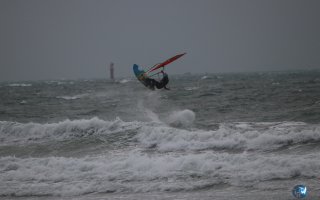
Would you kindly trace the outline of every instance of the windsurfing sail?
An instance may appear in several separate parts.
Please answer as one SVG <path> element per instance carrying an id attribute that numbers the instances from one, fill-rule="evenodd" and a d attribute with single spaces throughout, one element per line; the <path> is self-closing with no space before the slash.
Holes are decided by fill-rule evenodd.
<path id="1" fill-rule="evenodd" d="M 187 53 L 182 53 L 184 54 L 179 54 L 173 57 L 172 57 L 165 61 L 161 63 L 157 64 L 147 71 L 147 73 L 149 73 L 158 69 L 162 67 L 164 67 L 174 61 L 178 59 Z"/>
<path id="2" fill-rule="evenodd" d="M 168 75 L 163 72 L 164 71 L 159 71 L 154 74 L 148 74 L 162 67 L 164 67 L 174 61 L 186 54 L 187 53 L 182 53 L 184 54 L 179 54 L 161 63 L 159 63 L 150 68 L 146 71 L 142 69 L 139 69 L 139 66 L 136 64 L 133 65 L 133 71 L 137 79 L 143 84 L 150 89 L 154 90 L 156 85 L 157 90 L 158 89 L 162 88 L 169 89 L 164 86 L 169 82 Z M 156 79 L 150 78 L 153 76 L 159 74 L 159 73 L 163 73 L 163 78 L 159 81 L 154 80 Z M 160 85 L 158 84 L 164 84 L 162 85 L 158 86 Z"/>

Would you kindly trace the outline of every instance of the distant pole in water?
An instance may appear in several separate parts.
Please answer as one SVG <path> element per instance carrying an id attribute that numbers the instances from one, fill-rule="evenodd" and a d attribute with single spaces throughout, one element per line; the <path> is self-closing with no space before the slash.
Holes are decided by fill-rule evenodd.
<path id="1" fill-rule="evenodd" d="M 113 80 L 114 80 L 114 64 L 112 61 L 110 64 L 110 79 Z"/>

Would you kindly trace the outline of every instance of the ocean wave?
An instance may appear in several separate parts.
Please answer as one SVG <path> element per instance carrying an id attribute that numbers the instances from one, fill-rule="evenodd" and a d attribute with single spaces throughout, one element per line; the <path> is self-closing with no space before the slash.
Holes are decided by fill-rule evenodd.
<path id="1" fill-rule="evenodd" d="M 166 122 L 172 126 L 177 127 L 188 127 L 192 125 L 195 119 L 195 113 L 192 111 L 188 109 L 184 109 L 186 110 L 176 111 L 172 112 L 169 116 Z"/>
<path id="2" fill-rule="evenodd" d="M 82 98 L 89 96 L 89 94 L 78 94 L 80 95 L 70 96 L 59 96 L 56 98 L 60 99 L 69 100 L 74 100 Z"/>
<path id="3" fill-rule="evenodd" d="M 303 144 L 311 142 L 320 142 L 320 125 L 310 125 L 302 123 L 286 122 L 280 123 L 232 123 L 220 124 L 218 130 L 207 131 L 205 130 L 191 130 L 177 129 L 170 127 L 156 127 L 143 126 L 140 133 L 136 137 L 144 146 L 155 148 L 161 151 L 178 151 L 201 150 L 213 149 L 214 150 L 236 150 L 240 151 L 255 150 L 273 150 L 291 145 L 299 144 Z"/>
<path id="4" fill-rule="evenodd" d="M 127 83 L 131 81 L 130 79 L 123 79 L 118 82 L 122 84 L 123 84 Z"/>
<path id="5" fill-rule="evenodd" d="M 123 121 L 119 118 L 109 121 L 97 118 L 77 120 L 66 120 L 61 122 L 48 124 L 30 123 L 23 123 L 0 121 L 0 139 L 2 145 L 40 143 L 44 141 L 60 141 L 78 138 L 99 137 L 109 137 L 114 140 L 122 134 L 133 133 L 130 137 L 140 146 L 144 148 L 152 148 L 161 152 L 180 151 L 200 151 L 204 150 L 225 151 L 268 151 L 299 144 L 320 143 L 320 125 L 311 125 L 303 123 L 291 122 L 267 123 L 222 123 L 217 130 L 206 130 L 196 129 L 189 127 L 192 124 L 195 117 L 193 112 L 188 110 L 173 112 L 166 120 L 174 124 L 168 125 L 158 119 L 148 122 L 143 122 L 137 121 L 127 122 Z M 155 113 L 145 113 L 152 117 Z"/>
<path id="6" fill-rule="evenodd" d="M 112 121 L 105 121 L 96 117 L 91 119 L 73 120 L 66 120 L 61 122 L 55 123 L 46 124 L 32 123 L 22 123 L 14 122 L 0 121 L 0 140 L 4 145 L 19 143 L 23 144 L 34 143 L 40 143 L 44 141 L 56 140 L 60 141 L 63 140 L 67 140 L 75 138 L 83 138 L 91 136 L 103 136 L 114 133 L 124 133 L 130 130 L 134 130 L 140 127 L 142 125 L 138 122 L 125 122 L 118 118 Z"/>
<path id="7" fill-rule="evenodd" d="M 20 83 L 11 83 L 13 84 L 8 84 L 8 86 L 13 87 L 28 87 L 32 86 L 32 84 Z"/>
<path id="8" fill-rule="evenodd" d="M 184 88 L 186 91 L 190 91 L 197 90 L 201 87 L 192 86 L 194 87 L 186 87 Z"/>
<path id="9" fill-rule="evenodd" d="M 50 85 L 51 84 L 61 85 L 68 84 L 73 85 L 74 83 L 74 81 L 63 81 L 53 80 L 51 81 L 45 81 L 45 83 Z"/>
<path id="10" fill-rule="evenodd" d="M 202 75 L 201 80 L 204 80 L 208 78 L 208 76 L 203 76 Z"/>
<path id="11" fill-rule="evenodd" d="M 80 158 L 53 157 L 41 158 L 27 158 L 5 157 L 0 158 L 0 196 L 40 196 L 47 195 L 60 196 L 81 195 L 91 193 L 128 192 L 173 191 L 190 191 L 197 190 L 223 184 L 242 187 L 258 187 L 259 182 L 277 180 L 289 180 L 297 178 L 313 178 L 319 176 L 320 164 L 320 155 L 316 154 L 309 154 L 308 156 L 298 157 L 290 155 L 264 156 L 253 154 L 244 153 L 240 154 L 234 154 L 222 153 L 218 154 L 210 153 L 181 155 L 161 154 L 151 156 L 137 151 L 121 153 L 122 154 Z"/>

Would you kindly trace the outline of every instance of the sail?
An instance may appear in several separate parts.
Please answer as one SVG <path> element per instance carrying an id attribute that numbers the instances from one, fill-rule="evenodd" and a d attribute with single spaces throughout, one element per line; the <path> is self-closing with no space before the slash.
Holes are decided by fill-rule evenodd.
<path id="1" fill-rule="evenodd" d="M 187 53 L 182 53 L 184 54 L 179 54 L 171 58 L 170 58 L 167 60 L 154 66 L 154 67 L 149 70 L 148 69 L 148 73 L 158 69 L 165 66 L 178 59 Z"/>

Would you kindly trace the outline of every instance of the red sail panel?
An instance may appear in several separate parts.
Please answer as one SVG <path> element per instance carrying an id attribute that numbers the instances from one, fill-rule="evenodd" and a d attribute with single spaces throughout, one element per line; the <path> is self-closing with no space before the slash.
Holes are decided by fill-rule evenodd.
<path id="1" fill-rule="evenodd" d="M 186 54 L 187 53 L 182 53 L 184 54 L 180 54 L 173 57 L 167 60 L 166 61 L 159 64 L 155 66 L 155 67 L 148 71 L 149 72 L 151 72 L 165 66 L 165 65 L 169 64 L 174 61 Z"/>

